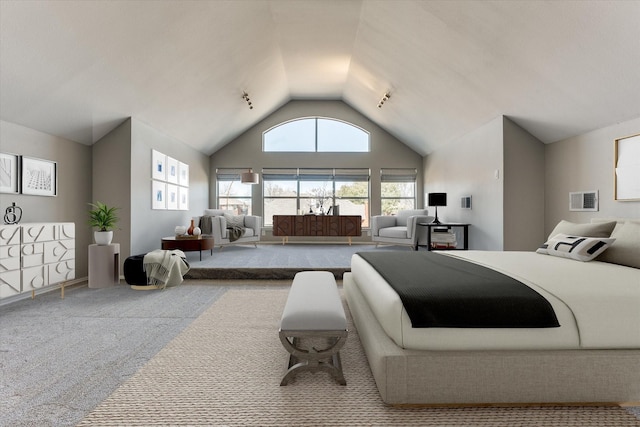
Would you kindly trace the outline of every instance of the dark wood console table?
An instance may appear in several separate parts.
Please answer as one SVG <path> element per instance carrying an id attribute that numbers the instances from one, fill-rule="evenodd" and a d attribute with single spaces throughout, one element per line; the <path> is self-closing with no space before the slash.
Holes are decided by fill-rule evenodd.
<path id="1" fill-rule="evenodd" d="M 342 236 L 347 237 L 350 245 L 352 236 L 360 236 L 362 219 L 360 215 L 342 215 L 338 216 L 328 215 L 273 215 L 273 236 L 282 236 L 284 245 L 289 236 Z"/>

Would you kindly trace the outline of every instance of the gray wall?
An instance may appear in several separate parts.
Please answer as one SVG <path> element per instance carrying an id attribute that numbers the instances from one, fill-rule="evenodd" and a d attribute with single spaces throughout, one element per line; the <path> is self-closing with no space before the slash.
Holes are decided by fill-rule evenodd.
<path id="1" fill-rule="evenodd" d="M 452 222 L 470 223 L 470 248 L 484 250 L 532 250 L 539 246 L 543 237 L 544 216 L 544 147 L 542 143 L 503 115 L 424 158 L 425 192 L 446 192 L 448 196 L 448 207 L 438 209 L 440 219 Z M 465 196 L 472 196 L 472 210 L 460 209 L 460 199 Z"/>
<path id="2" fill-rule="evenodd" d="M 257 172 L 264 168 L 292 167 L 313 168 L 371 168 L 371 200 L 370 215 L 377 215 L 381 211 L 380 188 L 380 168 L 416 168 L 418 172 L 418 206 L 422 206 L 422 157 L 404 144 L 343 102 L 339 101 L 306 101 L 299 100 L 289 102 L 277 111 L 248 130 L 233 141 L 210 156 L 211 177 L 214 182 L 216 168 L 235 168 L 239 167 L 250 168 Z M 297 118 L 314 116 L 336 118 L 356 125 L 370 132 L 371 138 L 371 153 L 262 153 L 262 133 L 272 127 L 283 122 Z M 253 214 L 262 216 L 262 183 L 252 186 L 253 206 Z M 216 203 L 216 195 L 217 185 L 212 181 L 210 192 L 211 204 Z"/>
<path id="3" fill-rule="evenodd" d="M 120 253 L 121 265 L 130 252 L 130 232 L 131 228 L 130 189 L 131 175 L 129 171 L 130 167 L 131 120 L 127 119 L 126 121 L 99 140 L 92 147 L 93 151 L 92 162 L 93 185 L 92 198 L 93 202 L 99 201 L 109 206 L 118 208 L 117 214 L 119 218 L 112 242 L 120 244 Z"/>
<path id="4" fill-rule="evenodd" d="M 201 215 L 209 205 L 209 160 L 208 156 L 161 132 L 136 119 L 132 119 L 131 146 L 131 180 L 130 184 L 131 198 L 131 254 L 145 253 L 151 250 L 160 248 L 160 238 L 174 235 L 174 228 L 179 225 L 188 226 L 192 217 Z M 151 210 L 151 156 L 152 148 L 179 161 L 189 165 L 189 211 L 167 210 Z"/>
<path id="5" fill-rule="evenodd" d="M 23 209 L 22 223 L 31 222 L 74 222 L 76 226 L 76 278 L 87 277 L 88 244 L 92 243 L 92 234 L 87 223 L 88 204 L 91 200 L 92 183 L 91 162 L 92 151 L 90 147 L 11 123 L 0 120 L 0 151 L 55 161 L 58 167 L 58 195 L 54 197 L 24 195 L 0 194 L 0 209 L 4 216 L 5 209 L 14 202 Z"/>
<path id="6" fill-rule="evenodd" d="M 503 250 L 503 222 L 503 117 L 498 117 L 485 125 L 436 151 L 426 156 L 424 160 L 424 192 L 447 192 L 448 206 L 437 210 L 440 221 L 471 223 L 469 230 L 470 249 L 493 250 Z M 472 196 L 472 210 L 464 210 L 460 208 L 460 198 L 464 196 Z M 498 178 L 494 177 L 497 170 Z"/>
<path id="7" fill-rule="evenodd" d="M 545 239 L 544 228 L 544 144 L 536 138 L 507 118 L 504 118 L 503 125 L 504 161 L 504 191 L 503 208 L 504 250 L 536 250 Z"/>
<path id="8" fill-rule="evenodd" d="M 614 140 L 620 138 L 640 133 L 640 118 L 631 120 L 600 129 L 545 146 L 545 237 L 561 219 L 575 222 L 588 222 L 593 217 L 623 217 L 640 218 L 640 201 L 614 201 Z M 599 212 L 581 212 L 569 211 L 569 192 L 599 190 Z"/>
<path id="9" fill-rule="evenodd" d="M 192 217 L 198 215 L 208 206 L 209 181 L 208 168 L 208 157 L 183 143 L 155 129 L 132 117 L 94 144 L 94 199 L 119 207 L 120 222 L 113 241 L 121 244 L 121 262 L 130 255 L 144 253 L 160 248 L 161 237 L 172 236 L 177 225 L 188 226 Z M 152 210 L 151 205 L 151 154 L 153 149 L 189 165 L 190 191 L 189 211 L 167 210 Z"/>

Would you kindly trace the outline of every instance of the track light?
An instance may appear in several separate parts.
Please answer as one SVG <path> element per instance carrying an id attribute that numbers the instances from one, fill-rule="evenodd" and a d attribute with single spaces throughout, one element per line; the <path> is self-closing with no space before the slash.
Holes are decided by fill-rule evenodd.
<path id="1" fill-rule="evenodd" d="M 383 108 L 382 107 L 386 101 L 390 98 L 390 93 L 388 92 L 386 92 L 383 96 L 379 102 L 377 107 L 379 108 Z"/>
<path id="2" fill-rule="evenodd" d="M 253 109 L 253 106 L 251 101 L 250 100 L 249 95 L 245 92 L 243 92 L 242 98 L 247 102 L 249 109 Z"/>

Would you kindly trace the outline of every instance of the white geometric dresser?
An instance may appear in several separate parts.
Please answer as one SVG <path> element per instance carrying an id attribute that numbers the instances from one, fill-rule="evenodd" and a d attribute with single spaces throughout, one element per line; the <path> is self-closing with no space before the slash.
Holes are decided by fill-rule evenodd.
<path id="1" fill-rule="evenodd" d="M 35 296 L 35 292 L 45 287 L 64 283 L 75 278 L 75 223 L 27 223 L 15 225 L 0 225 L 0 299 L 6 298 L 28 292 Z"/>

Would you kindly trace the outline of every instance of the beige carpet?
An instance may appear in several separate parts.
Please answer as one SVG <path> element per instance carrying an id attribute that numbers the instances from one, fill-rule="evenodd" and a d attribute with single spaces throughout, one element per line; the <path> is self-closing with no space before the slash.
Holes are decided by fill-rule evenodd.
<path id="1" fill-rule="evenodd" d="M 288 291 L 281 289 L 259 290 L 230 290 L 82 421 L 79 426 L 106 426 L 199 425 L 222 426 L 248 425 L 271 426 L 371 425 L 470 426 L 639 426 L 639 420 L 620 407 L 546 407 L 404 408 L 389 407 L 381 401 L 356 332 L 350 322 L 350 335 L 341 353 L 347 386 L 336 385 L 326 373 L 302 373 L 289 386 L 279 386 L 288 355 L 279 342 L 277 331 L 280 317 Z"/>

